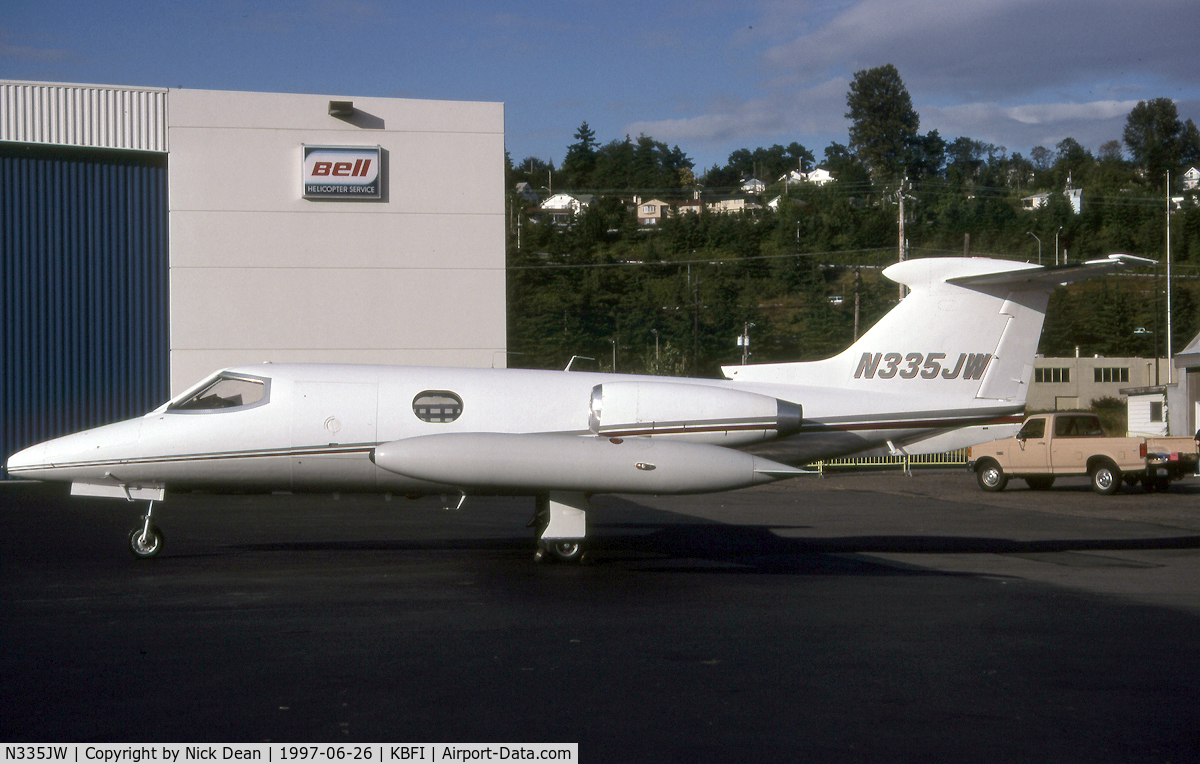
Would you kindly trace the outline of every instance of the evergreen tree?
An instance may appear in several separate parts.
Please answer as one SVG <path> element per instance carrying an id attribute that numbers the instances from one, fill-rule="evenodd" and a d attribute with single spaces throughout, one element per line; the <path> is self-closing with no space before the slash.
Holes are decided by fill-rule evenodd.
<path id="1" fill-rule="evenodd" d="M 851 120 L 849 146 L 870 170 L 875 180 L 890 181 L 899 180 L 908 168 L 918 138 L 919 116 L 913 107 L 911 98 L 895 66 L 888 64 L 883 66 L 856 72 L 847 95 L 848 112 L 844 116 Z"/>
<path id="2" fill-rule="evenodd" d="M 569 146 L 562 166 L 563 179 L 566 186 L 574 189 L 591 188 L 596 164 L 596 146 L 595 133 L 585 120 L 574 135 L 577 142 Z"/>
<path id="3" fill-rule="evenodd" d="M 1175 103 L 1170 98 L 1158 98 L 1150 101 L 1140 101 L 1128 115 L 1123 138 L 1135 163 L 1145 171 L 1148 182 L 1155 188 L 1164 188 L 1167 171 L 1176 172 L 1183 161 L 1184 151 L 1185 125 L 1179 120 Z"/>

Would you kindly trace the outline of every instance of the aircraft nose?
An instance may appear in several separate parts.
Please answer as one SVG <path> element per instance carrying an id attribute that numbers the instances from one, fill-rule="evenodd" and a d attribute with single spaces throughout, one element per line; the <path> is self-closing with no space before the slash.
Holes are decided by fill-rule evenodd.
<path id="1" fill-rule="evenodd" d="M 9 475 L 15 477 L 20 477 L 27 474 L 32 470 L 45 464 L 45 442 L 22 450 L 10 456 L 6 464 L 6 470 Z"/>

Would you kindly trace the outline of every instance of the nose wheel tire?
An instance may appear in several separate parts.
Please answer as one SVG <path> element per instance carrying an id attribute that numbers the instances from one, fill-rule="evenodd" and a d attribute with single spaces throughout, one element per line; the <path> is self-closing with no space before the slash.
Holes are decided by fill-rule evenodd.
<path id="1" fill-rule="evenodd" d="M 585 547 L 581 540 L 556 540 L 540 542 L 534 558 L 538 562 L 579 563 L 584 559 Z"/>
<path id="2" fill-rule="evenodd" d="M 552 555 L 559 561 L 564 562 L 576 562 L 582 557 L 584 548 L 582 543 L 575 541 L 555 541 L 548 545 Z"/>
<path id="3" fill-rule="evenodd" d="M 129 537 L 130 550 L 135 557 L 141 559 L 147 559 L 155 557 L 161 550 L 163 545 L 163 536 L 160 530 L 155 526 L 151 525 L 148 529 L 141 527 L 136 528 L 131 531 Z"/>

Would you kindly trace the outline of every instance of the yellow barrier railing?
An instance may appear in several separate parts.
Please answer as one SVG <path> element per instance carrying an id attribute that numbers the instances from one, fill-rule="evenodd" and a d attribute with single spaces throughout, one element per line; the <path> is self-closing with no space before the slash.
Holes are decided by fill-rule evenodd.
<path id="1" fill-rule="evenodd" d="M 910 476 L 913 467 L 965 467 L 967 463 L 967 448 L 942 453 L 910 455 L 861 457 L 848 457 L 822 460 L 807 465 L 823 476 L 828 469 L 875 469 L 897 467 L 902 468 L 905 474 Z"/>

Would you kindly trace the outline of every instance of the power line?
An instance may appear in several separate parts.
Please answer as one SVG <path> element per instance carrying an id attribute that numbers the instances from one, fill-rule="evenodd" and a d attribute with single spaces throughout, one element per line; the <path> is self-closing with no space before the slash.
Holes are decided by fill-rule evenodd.
<path id="1" fill-rule="evenodd" d="M 795 254 L 755 255 L 736 257 L 723 257 L 719 256 L 680 260 L 642 261 L 631 260 L 608 263 L 546 264 L 533 265 L 509 265 L 508 270 L 536 270 L 573 269 L 648 266 L 672 266 L 696 264 L 727 265 L 750 261 L 841 256 L 882 252 L 893 253 L 894 247 L 820 252 Z"/>

